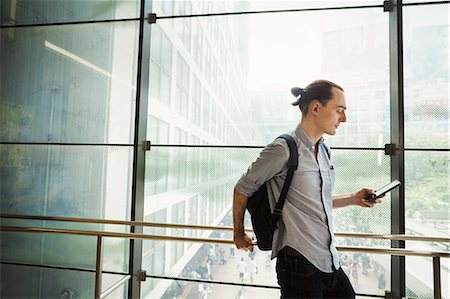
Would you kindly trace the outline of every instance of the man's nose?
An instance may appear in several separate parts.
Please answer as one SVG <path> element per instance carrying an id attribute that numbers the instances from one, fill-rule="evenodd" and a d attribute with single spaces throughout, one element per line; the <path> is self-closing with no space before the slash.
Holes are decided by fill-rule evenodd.
<path id="1" fill-rule="evenodd" d="M 340 121 L 342 122 L 346 122 L 347 119 L 346 114 L 347 113 L 343 112 L 341 113 L 341 117 Z"/>

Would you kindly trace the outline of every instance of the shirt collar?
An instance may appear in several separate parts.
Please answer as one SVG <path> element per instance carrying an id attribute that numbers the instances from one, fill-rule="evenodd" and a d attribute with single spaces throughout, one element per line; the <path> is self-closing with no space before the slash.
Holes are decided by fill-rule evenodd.
<path id="1" fill-rule="evenodd" d="M 307 148 L 314 150 L 314 145 L 307 134 L 303 129 L 299 123 L 295 131 L 295 135 L 299 138 L 302 143 L 306 145 Z M 323 143 L 324 141 L 323 137 L 320 137 L 318 144 Z"/>

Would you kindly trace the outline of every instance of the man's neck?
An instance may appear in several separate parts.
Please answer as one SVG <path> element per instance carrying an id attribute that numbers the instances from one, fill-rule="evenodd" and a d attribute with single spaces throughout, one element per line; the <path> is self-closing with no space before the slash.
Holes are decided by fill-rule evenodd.
<path id="1" fill-rule="evenodd" d="M 324 133 L 320 132 L 314 124 L 306 119 L 302 119 L 300 125 L 310 139 L 313 144 L 315 144 L 319 141 L 323 134 Z"/>

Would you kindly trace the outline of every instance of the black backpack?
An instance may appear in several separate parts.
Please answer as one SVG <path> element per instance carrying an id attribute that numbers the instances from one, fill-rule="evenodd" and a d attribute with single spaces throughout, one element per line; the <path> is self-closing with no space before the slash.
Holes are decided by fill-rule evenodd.
<path id="1" fill-rule="evenodd" d="M 291 135 L 284 134 L 277 138 L 285 139 L 288 145 L 290 154 L 288 164 L 288 169 L 286 177 L 280 196 L 273 213 L 271 211 L 267 190 L 266 182 L 250 197 L 248 199 L 246 208 L 250 214 L 254 233 L 256 234 L 257 244 L 260 250 L 272 250 L 272 245 L 273 233 L 277 227 L 277 223 L 281 213 L 284 203 L 294 172 L 297 168 L 298 164 L 298 155 L 296 142 Z"/>

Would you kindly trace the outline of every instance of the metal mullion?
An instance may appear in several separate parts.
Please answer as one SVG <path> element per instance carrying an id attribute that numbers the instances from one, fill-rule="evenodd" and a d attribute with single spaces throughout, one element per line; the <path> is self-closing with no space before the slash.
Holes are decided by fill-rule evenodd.
<path id="1" fill-rule="evenodd" d="M 403 150 L 408 151 L 420 151 L 431 152 L 429 151 L 436 152 L 449 152 L 450 150 L 449 148 L 445 149 L 447 148 L 406 148 Z"/>
<path id="2" fill-rule="evenodd" d="M 383 5 L 362 5 L 360 6 L 324 7 L 322 8 L 310 8 L 288 9 L 280 9 L 266 10 L 246 11 L 236 12 L 214 13 L 205 13 L 185 15 L 158 16 L 156 16 L 156 19 L 168 19 L 189 18 L 220 16 L 248 15 L 249 14 L 253 15 L 258 14 L 285 13 L 299 12 L 316 11 L 326 11 L 339 10 L 360 9 L 383 8 Z"/>
<path id="3" fill-rule="evenodd" d="M 441 277 L 440 268 L 440 257 L 438 256 L 433 256 L 433 287 L 434 299 L 441 299 L 442 297 Z"/>
<path id="4" fill-rule="evenodd" d="M 395 150 L 391 157 L 391 180 L 397 179 L 404 183 L 400 187 L 391 192 L 391 234 L 405 234 L 405 210 L 404 157 L 404 86 L 403 63 L 403 30 L 402 7 L 402 0 L 393 0 L 384 2 L 390 4 L 389 19 L 390 79 L 390 110 L 391 144 L 395 145 Z M 401 298 L 405 296 L 406 289 L 405 276 L 405 257 L 392 255 L 391 258 L 391 298 Z M 405 241 L 397 241 L 391 241 L 391 248 L 405 248 Z"/>
<path id="5" fill-rule="evenodd" d="M 113 143 L 115 144 L 95 143 L 71 143 L 51 142 L 0 142 L 1 145 L 29 145 L 46 146 L 50 145 L 61 146 L 110 146 L 125 147 L 129 147 L 134 145 L 132 144 L 119 144 Z"/>
<path id="6" fill-rule="evenodd" d="M 101 294 L 102 282 L 103 259 L 103 239 L 101 235 L 97 236 L 96 259 L 95 280 L 95 288 L 94 295 L 95 299 L 100 299 Z"/>
<path id="7" fill-rule="evenodd" d="M 436 1 L 434 2 L 431 1 L 427 2 L 421 2 L 409 3 L 405 3 L 404 2 L 403 7 L 410 6 L 418 6 L 427 5 L 444 4 L 450 4 L 450 1 Z"/>
<path id="8" fill-rule="evenodd" d="M 151 26 L 148 22 L 148 16 L 151 11 L 151 0 L 140 0 L 139 36 L 138 45 L 136 93 L 135 119 L 134 130 L 133 170 L 132 179 L 132 192 L 131 213 L 130 217 L 132 221 L 143 221 L 144 217 L 145 168 L 145 150 L 144 146 L 146 142 L 147 126 L 149 78 L 150 54 Z M 141 298 L 141 276 L 143 243 L 143 239 L 130 239 L 129 275 L 132 277 L 129 281 L 128 294 L 128 298 Z M 137 227 L 134 226 L 130 228 L 130 233 L 143 233 L 143 226 Z"/>
<path id="9" fill-rule="evenodd" d="M 206 145 L 184 144 L 154 144 L 152 143 L 150 147 L 171 147 L 194 148 L 217 148 L 248 149 L 261 149 L 265 147 L 264 145 L 253 145 L 255 146 L 247 145 Z M 374 150 L 372 151 L 381 150 L 385 150 L 385 148 L 373 147 L 334 147 L 334 146 L 330 148 L 333 150 Z"/>
<path id="10" fill-rule="evenodd" d="M 65 22 L 42 23 L 35 24 L 9 25 L 1 25 L 0 27 L 1 29 L 12 28 L 18 28 L 39 27 L 55 26 L 74 25 L 92 24 L 103 23 L 123 22 L 138 21 L 141 19 L 137 18 L 124 18 L 122 19 L 113 19 L 97 20 L 93 20 Z"/>

